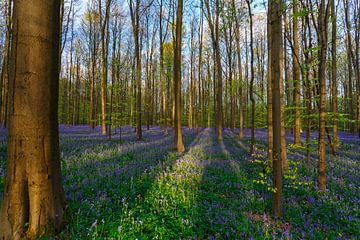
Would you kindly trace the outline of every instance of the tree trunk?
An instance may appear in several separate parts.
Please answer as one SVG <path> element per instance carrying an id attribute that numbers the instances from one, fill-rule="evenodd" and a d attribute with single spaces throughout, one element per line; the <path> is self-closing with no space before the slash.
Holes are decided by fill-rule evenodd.
<path id="1" fill-rule="evenodd" d="M 337 51 L 337 46 L 336 42 L 337 38 L 337 29 L 335 4 L 335 0 L 331 0 L 332 28 L 332 40 L 331 38 L 332 44 L 332 50 L 331 54 L 332 56 L 331 77 L 332 84 L 331 82 L 332 101 L 333 123 L 333 132 L 334 146 L 335 152 L 339 141 L 338 134 L 338 130 L 337 101 L 337 97 L 338 93 L 337 88 L 337 61 L 336 57 Z"/>
<path id="2" fill-rule="evenodd" d="M 295 111 L 294 128 L 294 144 L 297 145 L 301 145 L 301 124 L 300 101 L 300 57 L 299 53 L 298 30 L 298 2 L 294 0 L 293 7 L 293 61 L 293 72 L 294 90 L 293 95 Z"/>
<path id="3" fill-rule="evenodd" d="M 270 44 L 271 54 L 271 73 L 272 93 L 273 137 L 273 189 L 274 187 L 272 206 L 273 213 L 275 217 L 280 217 L 282 214 L 282 182 L 283 178 L 282 171 L 282 158 L 281 135 L 281 104 L 280 87 L 282 75 L 282 67 L 281 62 L 282 54 L 282 25 L 281 4 L 276 4 L 270 1 L 269 5 L 270 17 L 270 28 L 271 40 Z"/>
<path id="4" fill-rule="evenodd" d="M 318 28 L 319 46 L 319 66 L 318 70 L 319 88 L 320 95 L 319 110 L 319 146 L 318 153 L 319 157 L 318 168 L 318 187 L 320 191 L 326 191 L 326 145 L 325 141 L 326 131 L 326 77 L 325 73 L 326 69 L 327 49 L 327 24 L 329 16 L 328 9 L 326 5 L 325 0 L 321 0 L 319 8 Z"/>
<path id="5" fill-rule="evenodd" d="M 43 235 L 47 235 L 59 230 L 63 224 L 63 218 L 65 203 L 64 192 L 62 187 L 58 131 L 58 121 L 57 117 L 59 72 L 58 68 L 59 54 L 59 25 L 60 1 L 56 0 L 40 1 L 42 0 L 26 1 L 15 0 L 14 5 L 14 33 L 12 41 L 10 97 L 11 95 L 8 153 L 8 160 L 4 200 L 0 217 L 0 239 L 19 239 L 24 237 L 33 239 Z M 27 227 L 24 223 L 30 223 Z"/>
<path id="6" fill-rule="evenodd" d="M 250 154 L 254 154 L 255 150 L 255 108 L 254 87 L 254 60 L 253 31 L 253 24 L 251 7 L 250 2 L 249 0 L 246 0 L 248 7 L 250 26 L 250 52 L 251 50 L 250 63 L 251 72 L 250 81 L 250 91 L 251 111 L 251 137 Z"/>
<path id="7" fill-rule="evenodd" d="M 175 107 L 174 122 L 175 130 L 174 128 L 175 136 L 175 146 L 178 152 L 183 153 L 185 149 L 182 138 L 181 119 L 181 62 L 182 58 L 181 54 L 182 50 L 181 51 L 182 43 L 182 18 L 183 4 L 182 0 L 178 0 L 177 14 L 176 23 L 176 34 L 174 54 L 174 93 Z"/>

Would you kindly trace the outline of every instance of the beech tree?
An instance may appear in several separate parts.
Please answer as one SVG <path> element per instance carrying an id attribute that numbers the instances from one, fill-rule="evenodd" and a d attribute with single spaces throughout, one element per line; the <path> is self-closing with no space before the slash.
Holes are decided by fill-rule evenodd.
<path id="1" fill-rule="evenodd" d="M 300 98 L 300 55 L 299 51 L 298 32 L 298 2 L 295 0 L 293 3 L 293 30 L 292 28 L 293 34 L 293 77 L 294 91 L 293 95 L 295 111 L 294 126 L 294 144 L 299 145 L 301 144 L 301 129 Z"/>
<path id="2" fill-rule="evenodd" d="M 61 178 L 57 112 L 59 73 L 58 65 L 59 57 L 59 28 L 60 0 L 42 0 L 26 1 L 14 0 L 13 30 L 15 29 L 12 40 L 12 46 L 10 63 L 11 67 L 10 78 L 15 80 L 10 82 L 10 105 L 8 159 L 4 203 L 3 201 L 0 217 L 0 239 L 19 239 L 25 236 L 31 239 L 58 231 L 63 224 L 65 201 Z"/>
<path id="3" fill-rule="evenodd" d="M 319 63 L 318 72 L 319 92 L 320 96 L 319 107 L 319 146 L 318 153 L 319 157 L 318 168 L 318 187 L 320 191 L 324 191 L 326 188 L 326 145 L 325 141 L 326 133 L 326 63 L 327 57 L 328 33 L 327 29 L 329 17 L 329 9 L 328 5 L 330 1 L 321 0 L 319 5 L 318 28 L 319 55 L 318 57 Z"/>
<path id="4" fill-rule="evenodd" d="M 272 158 L 273 166 L 273 189 L 274 187 L 272 206 L 273 213 L 275 217 L 280 217 L 282 214 L 282 162 L 281 129 L 281 120 L 282 122 L 281 113 L 280 86 L 282 75 L 282 68 L 281 64 L 282 52 L 282 11 L 281 4 L 278 4 L 272 1 L 269 1 L 270 30 L 271 38 L 270 45 L 271 53 L 270 57 L 271 63 L 270 68 L 270 72 L 272 88 L 272 109 L 273 131 L 273 160 Z"/>
<path id="5" fill-rule="evenodd" d="M 255 108 L 254 87 L 254 50 L 253 41 L 254 43 L 253 36 L 253 19 L 250 0 L 246 0 L 247 5 L 248 7 L 250 30 L 250 53 L 251 51 L 250 58 L 250 74 L 251 72 L 250 79 L 250 87 L 249 91 L 250 91 L 251 111 L 251 137 L 250 154 L 253 154 L 255 151 Z"/>
<path id="6" fill-rule="evenodd" d="M 176 33 L 174 53 L 174 63 L 173 67 L 174 71 L 174 85 L 175 111 L 174 118 L 175 144 L 177 151 L 181 153 L 185 151 L 185 149 L 182 138 L 181 119 L 181 70 L 182 50 L 181 52 L 182 46 L 182 18 L 183 4 L 182 0 L 178 0 L 177 12 L 176 23 Z"/>
<path id="7" fill-rule="evenodd" d="M 99 14 L 99 18 L 101 41 L 101 97 L 101 106 L 102 130 L 102 134 L 107 134 L 107 84 L 108 66 L 107 68 L 108 62 L 108 41 L 109 35 L 108 37 L 109 32 L 108 30 L 111 0 L 106 0 L 105 7 L 105 14 L 103 17 L 102 8 L 102 0 L 98 0 Z"/>

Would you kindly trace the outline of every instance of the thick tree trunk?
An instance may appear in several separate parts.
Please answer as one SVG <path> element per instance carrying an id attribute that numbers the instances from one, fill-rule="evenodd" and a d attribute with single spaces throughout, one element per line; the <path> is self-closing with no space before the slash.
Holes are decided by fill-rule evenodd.
<path id="1" fill-rule="evenodd" d="M 59 54 L 59 26 L 60 0 L 44 0 L 25 1 L 15 0 L 14 5 L 14 33 L 12 43 L 11 68 L 11 83 L 10 88 L 11 96 L 8 153 L 8 161 L 5 190 L 5 196 L 0 215 L 0 239 L 6 239 L 35 238 L 41 235 L 51 234 L 60 229 L 63 223 L 63 217 L 65 201 L 60 169 L 60 159 L 58 133 L 58 120 L 57 115 L 59 72 L 58 68 Z M 28 228 L 24 223 L 29 223 Z"/>
<path id="2" fill-rule="evenodd" d="M 185 149 L 182 138 L 181 119 L 181 63 L 182 58 L 181 54 L 182 44 L 182 18 L 183 4 L 182 0 L 178 0 L 177 14 L 176 23 L 176 35 L 174 53 L 174 73 L 173 71 L 174 77 L 174 89 L 175 111 L 174 122 L 175 130 L 174 128 L 175 136 L 175 146 L 178 152 L 183 153 Z"/>

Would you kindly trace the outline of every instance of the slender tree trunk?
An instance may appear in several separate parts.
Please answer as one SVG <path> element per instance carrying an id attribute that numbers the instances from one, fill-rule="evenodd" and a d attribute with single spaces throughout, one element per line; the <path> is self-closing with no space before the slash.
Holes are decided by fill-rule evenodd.
<path id="1" fill-rule="evenodd" d="M 282 216 L 282 182 L 283 178 L 282 171 L 282 158 L 281 135 L 281 105 L 280 94 L 281 90 L 280 87 L 282 75 L 282 66 L 281 62 L 282 54 L 282 21 L 281 4 L 276 4 L 273 2 L 269 2 L 270 6 L 269 9 L 271 18 L 270 22 L 271 46 L 271 68 L 272 100 L 273 129 L 273 186 L 275 190 L 273 193 L 272 209 L 275 217 L 279 217 Z"/>
<path id="2" fill-rule="evenodd" d="M 102 0 L 98 0 L 99 7 L 99 11 L 101 36 L 101 110 L 102 130 L 102 134 L 106 136 L 107 130 L 107 76 L 107 71 L 108 63 L 107 59 L 108 45 L 106 39 L 105 40 L 106 35 L 106 31 L 109 19 L 110 10 L 110 6 L 111 0 L 106 0 L 106 4 L 105 9 L 106 7 L 104 19 L 103 17 L 102 10 L 102 3 L 101 5 Z"/>
<path id="3" fill-rule="evenodd" d="M 331 38 L 332 44 L 332 53 L 331 51 L 332 59 L 331 73 L 332 79 L 331 77 L 332 84 L 331 82 L 332 101 L 333 123 L 333 130 L 334 146 L 335 152 L 339 141 L 338 134 L 338 130 L 337 101 L 337 97 L 338 93 L 337 88 L 338 88 L 337 83 L 337 61 L 336 57 L 337 53 L 337 23 L 335 4 L 335 0 L 331 0 L 332 28 L 332 40 Z"/>
<path id="4" fill-rule="evenodd" d="M 293 95 L 295 111 L 294 128 L 294 144 L 297 145 L 301 145 L 301 129 L 300 96 L 300 61 L 299 63 L 300 57 L 299 51 L 298 30 L 298 2 L 295 0 L 293 3 L 293 59 L 293 72 L 294 90 Z"/>
<path id="5" fill-rule="evenodd" d="M 2 206 L 0 217 L 0 239 L 19 239 L 24 237 L 32 239 L 41 236 L 51 234 L 59 230 L 63 224 L 63 218 L 65 203 L 64 192 L 62 187 L 58 131 L 58 121 L 57 117 L 59 73 L 58 65 L 59 57 L 59 28 L 60 0 L 49 0 L 45 2 L 40 0 L 26 1 L 14 0 L 14 22 L 11 57 L 10 96 L 10 115 L 7 172 L 5 188 L 5 196 Z"/>
<path id="6" fill-rule="evenodd" d="M 320 47 L 319 54 L 319 67 L 318 71 L 319 87 L 320 96 L 319 109 L 319 148 L 318 177 L 318 187 L 320 191 L 326 191 L 326 145 L 325 141 L 326 133 L 326 77 L 325 73 L 326 69 L 327 49 L 327 25 L 329 16 L 328 12 L 328 8 L 325 0 L 321 0 L 319 8 L 318 28 L 319 46 Z"/>
<path id="7" fill-rule="evenodd" d="M 255 150 L 255 108 L 254 87 L 254 60 L 253 31 L 253 24 L 251 7 L 250 2 L 249 0 L 246 0 L 248 7 L 249 16 L 250 24 L 250 52 L 251 50 L 250 63 L 251 72 L 250 81 L 250 91 L 251 111 L 251 137 L 250 154 L 254 154 Z"/>

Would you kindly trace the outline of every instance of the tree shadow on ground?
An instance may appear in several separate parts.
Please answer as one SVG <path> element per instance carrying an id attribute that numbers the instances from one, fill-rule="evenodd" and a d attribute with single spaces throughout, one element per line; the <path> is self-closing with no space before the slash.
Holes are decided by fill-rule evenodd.
<path id="1" fill-rule="evenodd" d="M 107 145 L 94 151 L 89 150 L 67 157 L 63 162 L 64 185 L 68 203 L 68 223 L 60 237 L 65 238 L 93 238 L 116 237 L 127 231 L 136 233 L 136 227 L 141 228 L 140 219 L 144 217 L 144 212 L 138 212 L 146 210 L 144 199 L 158 177 L 164 170 L 171 167 L 179 156 L 173 152 L 173 133 L 164 137 L 161 131 L 156 130 L 143 133 L 148 141 L 134 142 L 129 142 L 119 145 Z M 197 135 L 195 131 L 184 130 L 184 143 L 187 148 L 195 141 Z M 102 144 L 108 144 L 105 140 Z"/>
<path id="2" fill-rule="evenodd" d="M 211 142 L 205 149 L 207 158 L 202 161 L 204 168 L 202 178 L 198 188 L 198 194 L 195 205 L 197 209 L 194 219 L 195 232 L 194 239 L 243 239 L 251 236 L 255 236 L 258 230 L 257 226 L 252 225 L 245 213 L 251 209 L 257 209 L 256 202 L 253 188 L 251 168 L 247 167 L 248 155 L 248 146 L 235 144 L 234 139 L 230 137 L 228 130 L 224 130 L 224 139 L 221 143 L 216 139 L 216 135 L 212 132 L 210 136 Z"/>

